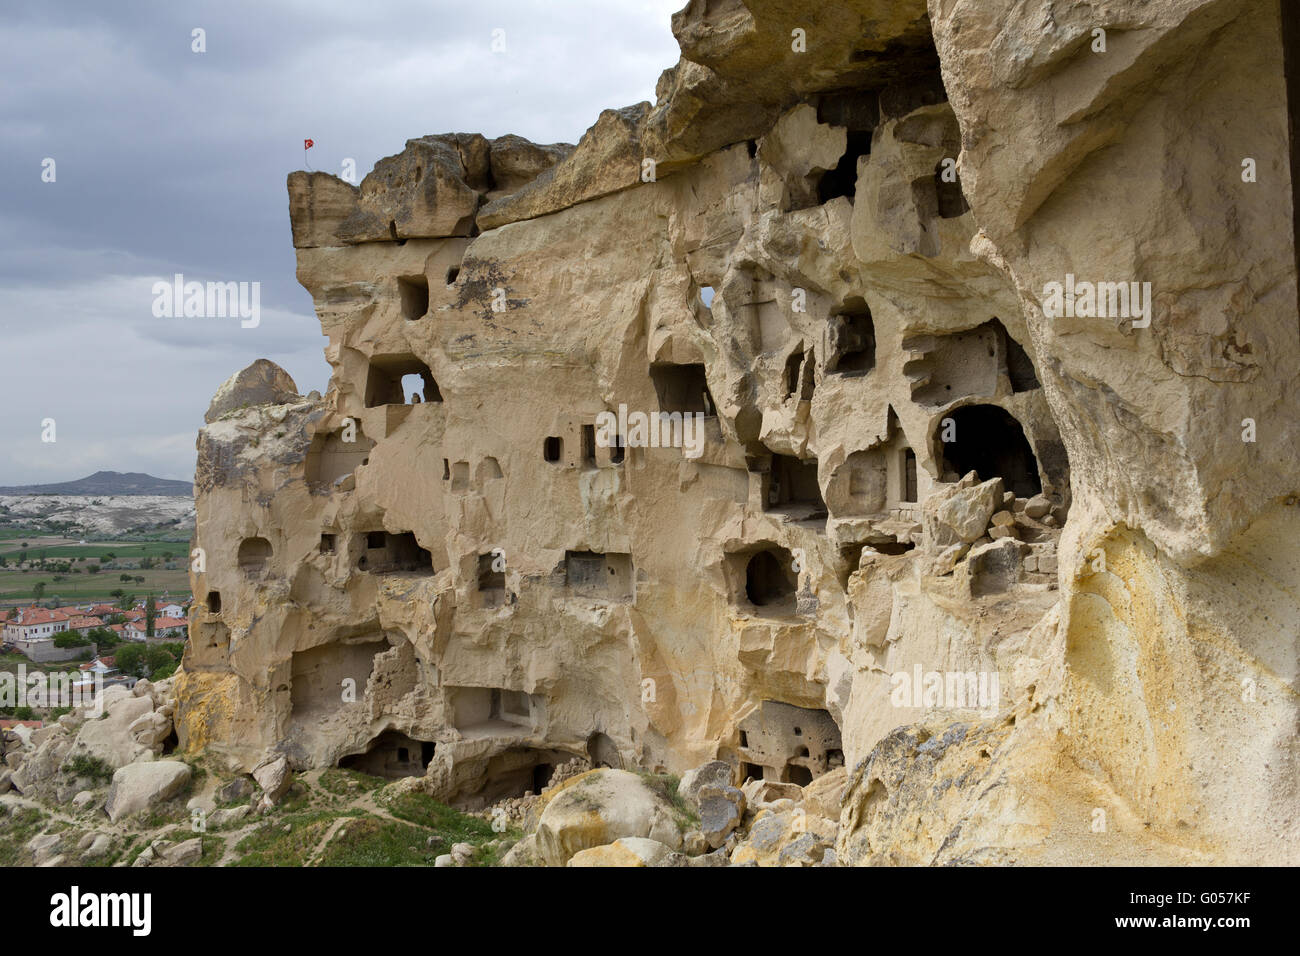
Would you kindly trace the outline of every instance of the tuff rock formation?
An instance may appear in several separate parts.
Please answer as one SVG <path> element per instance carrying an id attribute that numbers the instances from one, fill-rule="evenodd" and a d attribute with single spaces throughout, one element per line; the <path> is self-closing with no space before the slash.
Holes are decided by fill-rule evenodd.
<path id="1" fill-rule="evenodd" d="M 545 863 L 645 865 L 694 857 L 760 865 L 1298 861 L 1297 780 L 1297 296 L 1283 18 L 1277 0 L 1109 0 L 1088 4 L 994 0 L 694 0 L 672 20 L 683 58 L 659 80 L 657 102 L 604 112 L 575 148 L 459 134 L 415 138 L 355 187 L 323 173 L 292 173 L 287 183 L 299 281 L 313 294 L 334 372 L 326 395 L 301 397 L 279 369 L 255 366 L 222 387 L 198 439 L 196 617 L 177 689 L 180 748 L 221 750 L 245 769 L 344 766 L 416 781 L 432 795 L 475 810 L 542 790 L 562 763 L 680 773 L 720 759 L 686 790 L 709 831 L 685 833 L 632 779 L 567 788 L 530 844 Z M 1056 309 L 1048 288 L 1105 282 L 1103 308 Z M 586 806 L 583 794 L 638 790 L 637 806 Z M 665 441 L 649 441 L 638 413 L 675 415 Z"/>

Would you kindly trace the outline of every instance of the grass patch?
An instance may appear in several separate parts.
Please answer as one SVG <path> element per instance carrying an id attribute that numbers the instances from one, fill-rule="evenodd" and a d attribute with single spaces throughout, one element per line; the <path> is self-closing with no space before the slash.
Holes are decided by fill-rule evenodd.
<path id="1" fill-rule="evenodd" d="M 395 817 L 433 830 L 446 841 L 447 847 L 456 842 L 479 843 L 492 839 L 496 835 L 488 821 L 460 812 L 437 801 L 426 794 L 415 792 L 405 792 L 383 800 L 385 807 Z"/>
<path id="2" fill-rule="evenodd" d="M 31 865 L 30 854 L 25 848 L 25 844 L 42 830 L 48 815 L 34 808 L 19 808 L 11 815 L 0 813 L 0 865 L 7 866 Z"/>
<path id="3" fill-rule="evenodd" d="M 344 796 L 354 796 L 380 789 L 389 782 L 385 779 L 346 769 L 336 768 L 328 768 L 320 774 L 318 782 L 320 788 L 332 794 Z"/>
<path id="4" fill-rule="evenodd" d="M 110 783 L 115 772 L 106 762 L 99 758 L 88 754 L 78 754 L 65 763 L 63 769 L 63 773 L 79 778 L 83 777 L 92 779 L 98 783 Z"/>
<path id="5" fill-rule="evenodd" d="M 439 854 L 447 851 L 442 845 L 429 846 L 428 839 L 430 835 L 426 830 L 408 824 L 385 820 L 372 816 L 366 816 L 344 825 L 342 831 L 331 840 L 320 861 L 320 865 L 345 867 L 349 866 L 382 867 L 405 866 L 432 866 Z"/>
<path id="6" fill-rule="evenodd" d="M 238 866 L 304 866 L 338 815 L 330 813 L 318 812 L 275 817 L 241 840 L 235 847 L 236 853 L 243 855 L 231 865 Z M 290 832 L 284 832 L 287 824 Z"/>
<path id="7" fill-rule="evenodd" d="M 663 797 L 669 802 L 679 825 L 684 830 L 695 828 L 699 823 L 699 815 L 678 793 L 680 778 L 673 774 L 660 774 L 638 771 L 646 785 Z"/>

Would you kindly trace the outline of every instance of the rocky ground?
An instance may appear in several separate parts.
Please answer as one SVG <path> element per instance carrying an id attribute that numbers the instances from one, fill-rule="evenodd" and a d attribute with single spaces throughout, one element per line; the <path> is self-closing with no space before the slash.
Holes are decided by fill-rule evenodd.
<path id="1" fill-rule="evenodd" d="M 87 496 L 54 495 L 0 495 L 0 528 L 7 525 L 39 532 L 75 533 L 87 536 L 110 537 L 133 531 L 164 528 L 191 532 L 196 521 L 193 497 L 150 495 Z"/>

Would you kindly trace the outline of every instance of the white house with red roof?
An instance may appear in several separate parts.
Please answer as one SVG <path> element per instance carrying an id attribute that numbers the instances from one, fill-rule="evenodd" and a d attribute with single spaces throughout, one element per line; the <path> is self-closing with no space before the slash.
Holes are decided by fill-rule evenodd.
<path id="1" fill-rule="evenodd" d="M 86 652 L 86 647 L 69 647 L 63 648 L 55 646 L 55 638 L 70 629 L 71 618 L 65 613 L 33 606 L 21 609 L 14 613 L 4 623 L 4 642 L 37 663 L 65 661 L 77 659 Z M 90 650 L 93 655 L 96 649 L 92 644 Z"/>
<path id="2" fill-rule="evenodd" d="M 70 616 L 60 611 L 33 606 L 17 609 L 4 623 L 3 637 L 6 643 L 34 640 L 42 638 L 51 638 L 56 634 L 67 630 Z"/>

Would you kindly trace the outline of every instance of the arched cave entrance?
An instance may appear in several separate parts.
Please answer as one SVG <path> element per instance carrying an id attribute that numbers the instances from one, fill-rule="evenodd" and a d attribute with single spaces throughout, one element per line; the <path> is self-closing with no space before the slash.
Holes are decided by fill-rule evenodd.
<path id="1" fill-rule="evenodd" d="M 1001 476 L 1005 487 L 1019 497 L 1029 498 L 1042 491 L 1037 460 L 1020 424 L 1009 412 L 997 406 L 980 404 L 959 407 L 938 423 L 935 436 L 939 449 L 943 472 L 951 472 L 961 476 L 974 469 L 982 482 Z M 945 420 L 953 419 L 947 432 L 954 440 L 945 442 Z"/>
<path id="2" fill-rule="evenodd" d="M 745 570 L 745 593 L 751 605 L 775 612 L 794 610 L 797 580 L 792 570 L 793 557 L 785 548 L 771 548 L 755 553 L 748 559 Z"/>

